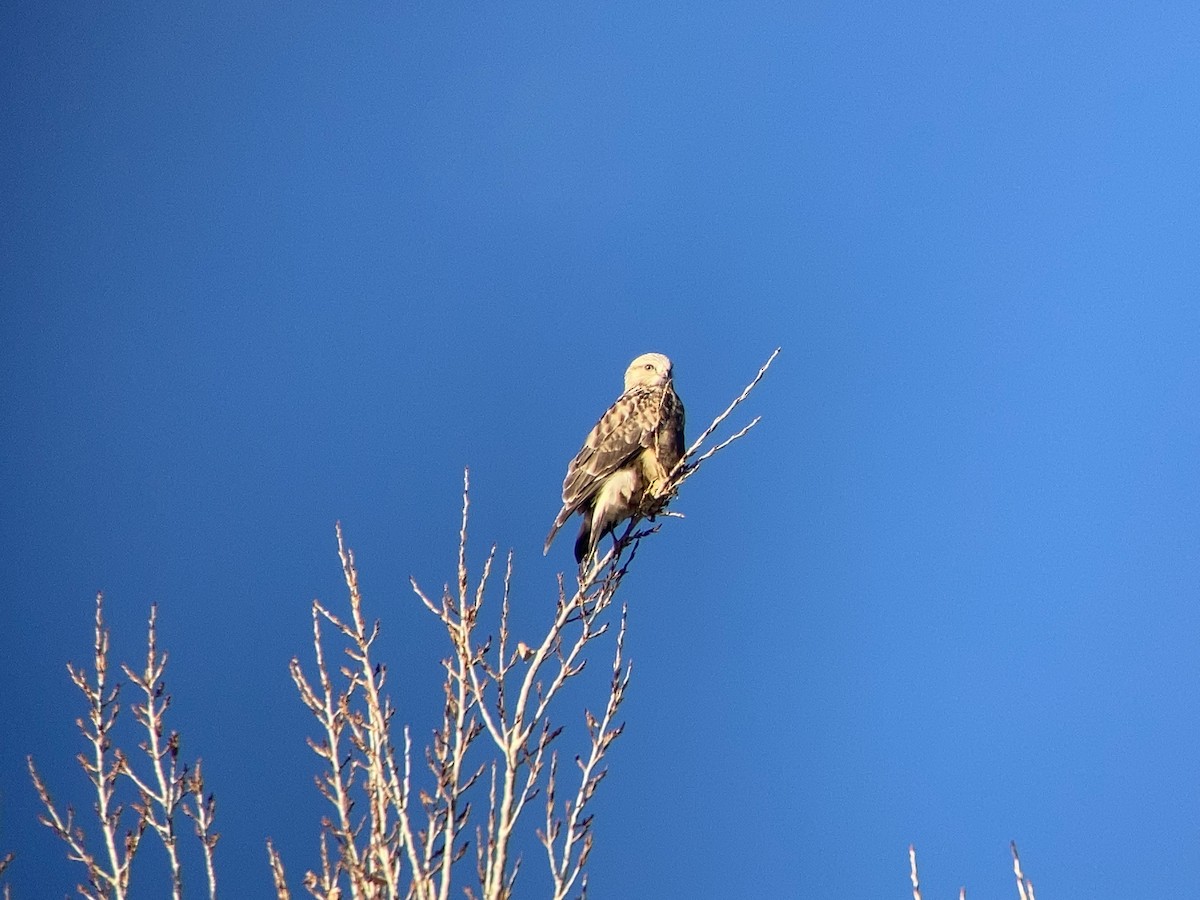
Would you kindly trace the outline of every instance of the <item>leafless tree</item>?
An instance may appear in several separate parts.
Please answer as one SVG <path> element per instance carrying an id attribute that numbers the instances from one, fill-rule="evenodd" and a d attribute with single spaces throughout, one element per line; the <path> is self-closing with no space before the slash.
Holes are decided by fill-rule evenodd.
<path id="1" fill-rule="evenodd" d="M 615 597 L 644 539 L 659 529 L 681 487 L 713 455 L 754 428 L 757 418 L 725 440 L 706 449 L 707 440 L 759 383 L 778 353 L 776 349 L 745 388 L 694 442 L 662 487 L 613 542 L 610 551 L 568 579 L 559 575 L 552 615 L 536 639 L 520 640 L 510 630 L 513 554 L 506 556 L 499 576 L 494 545 L 477 574 L 468 568 L 469 476 L 465 472 L 456 577 L 437 595 L 412 582 L 413 594 L 442 627 L 447 637 L 441 721 L 416 765 L 410 728 L 399 724 L 387 684 L 388 668 L 375 657 L 381 622 L 367 617 L 353 554 L 337 528 L 338 551 L 348 594 L 348 610 L 339 612 L 316 600 L 311 609 L 315 668 L 308 671 L 294 657 L 290 674 L 318 729 L 307 742 L 321 763 L 316 785 L 329 805 L 317 851 L 320 865 L 307 869 L 303 886 L 317 900 L 448 899 L 452 892 L 477 900 L 508 900 L 522 868 L 515 841 L 520 818 L 540 798 L 535 835 L 544 849 L 554 900 L 587 895 L 587 863 L 593 844 L 591 802 L 607 773 L 607 754 L 625 726 L 618 719 L 633 671 L 625 653 L 626 608 Z M 179 812 L 188 818 L 201 845 L 209 900 L 216 898 L 214 796 L 205 792 L 201 764 L 180 764 L 180 736 L 164 724 L 171 700 L 164 683 L 167 655 L 157 647 L 156 607 L 151 606 L 145 665 L 121 668 L 138 695 L 130 710 L 143 739 L 133 757 L 120 748 L 115 735 L 121 689 L 109 676 L 109 634 L 98 594 L 94 625 L 94 672 L 68 664 L 68 674 L 87 702 L 87 715 L 77 720 L 88 749 L 78 759 L 93 788 L 99 837 L 88 838 L 71 805 L 59 807 L 30 757 L 29 772 L 46 812 L 39 819 L 66 844 L 68 858 L 84 865 L 87 880 L 77 891 L 88 900 L 123 900 L 128 896 L 133 862 L 147 831 L 167 850 L 173 900 L 184 894 Z M 594 708 L 583 709 L 584 751 L 574 756 L 575 769 L 561 763 L 560 737 L 568 724 L 557 710 L 563 689 L 598 653 L 611 661 L 607 689 Z M 283 859 L 269 840 L 268 859 L 278 899 L 291 900 Z M 499 608 L 488 634 L 484 599 L 499 590 Z"/>

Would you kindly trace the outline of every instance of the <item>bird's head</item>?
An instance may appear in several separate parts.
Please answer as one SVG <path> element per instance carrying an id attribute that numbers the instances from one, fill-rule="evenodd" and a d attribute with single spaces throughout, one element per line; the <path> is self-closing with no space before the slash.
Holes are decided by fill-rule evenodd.
<path id="1" fill-rule="evenodd" d="M 645 353 L 634 359 L 625 372 L 624 381 L 625 391 L 637 386 L 656 387 L 661 386 L 670 382 L 672 378 L 672 364 L 669 358 L 659 353 Z"/>

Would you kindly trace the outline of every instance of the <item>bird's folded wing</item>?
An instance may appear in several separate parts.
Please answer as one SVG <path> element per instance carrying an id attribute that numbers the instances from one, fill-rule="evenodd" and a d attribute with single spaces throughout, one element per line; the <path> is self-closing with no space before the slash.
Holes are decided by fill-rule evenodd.
<path id="1" fill-rule="evenodd" d="M 569 508 L 572 512 L 596 492 L 606 478 L 626 464 L 639 452 L 650 445 L 657 422 L 658 404 L 655 392 L 636 390 L 624 393 L 603 415 L 589 434 L 583 446 L 569 466 L 563 486 L 564 511 Z"/>

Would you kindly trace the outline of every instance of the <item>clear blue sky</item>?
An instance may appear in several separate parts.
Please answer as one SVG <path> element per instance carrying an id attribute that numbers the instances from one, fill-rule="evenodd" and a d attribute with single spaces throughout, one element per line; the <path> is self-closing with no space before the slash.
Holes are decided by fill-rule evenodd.
<path id="1" fill-rule="evenodd" d="M 285 671 L 292 654 L 308 658 L 309 600 L 342 601 L 332 523 L 343 521 L 372 610 L 384 617 L 404 717 L 424 728 L 437 703 L 435 634 L 406 586 L 410 574 L 434 590 L 452 576 L 462 466 L 473 469 L 475 562 L 492 540 L 516 552 L 516 600 L 531 617 L 552 607 L 554 571 L 569 565 L 569 541 L 540 556 L 565 464 L 639 352 L 669 353 L 694 434 L 781 344 L 785 351 L 747 409 L 764 423 L 688 485 L 675 519 L 643 549 L 627 587 L 635 681 L 599 803 L 591 885 L 595 898 L 906 896 L 908 843 L 918 844 L 927 896 L 1014 897 L 1006 843 L 1015 838 L 1040 897 L 1188 896 L 1200 881 L 1200 465 L 1200 14 L 1194 4 L 452 4 L 416 2 L 326 5 L 9 3 L 0 13 L 0 374 L 4 451 L 0 458 L 0 851 L 14 850 L 13 897 L 63 896 L 80 877 L 37 816 L 23 758 L 34 753 L 58 797 L 86 808 L 72 719 L 82 711 L 63 664 L 88 660 L 93 592 L 106 591 L 116 657 L 138 659 L 147 605 L 157 601 L 185 756 L 204 758 L 223 836 L 217 857 L 226 897 L 270 896 L 263 838 L 275 836 L 294 881 L 316 862 L 316 762 L 302 741 L 312 730 Z"/>

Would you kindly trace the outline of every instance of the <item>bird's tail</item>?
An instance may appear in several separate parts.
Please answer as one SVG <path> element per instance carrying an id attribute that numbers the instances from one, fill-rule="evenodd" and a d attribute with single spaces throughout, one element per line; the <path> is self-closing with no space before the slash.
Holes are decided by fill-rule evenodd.
<path id="1" fill-rule="evenodd" d="M 599 535 L 593 536 L 591 526 L 590 517 L 584 515 L 579 534 L 575 542 L 574 553 L 577 563 L 581 566 L 592 557 L 595 551 L 595 545 Z"/>
<path id="2" fill-rule="evenodd" d="M 565 508 L 557 516 L 549 532 L 545 541 L 543 555 L 547 555 L 550 547 L 558 531 L 571 515 L 571 511 Z"/>

